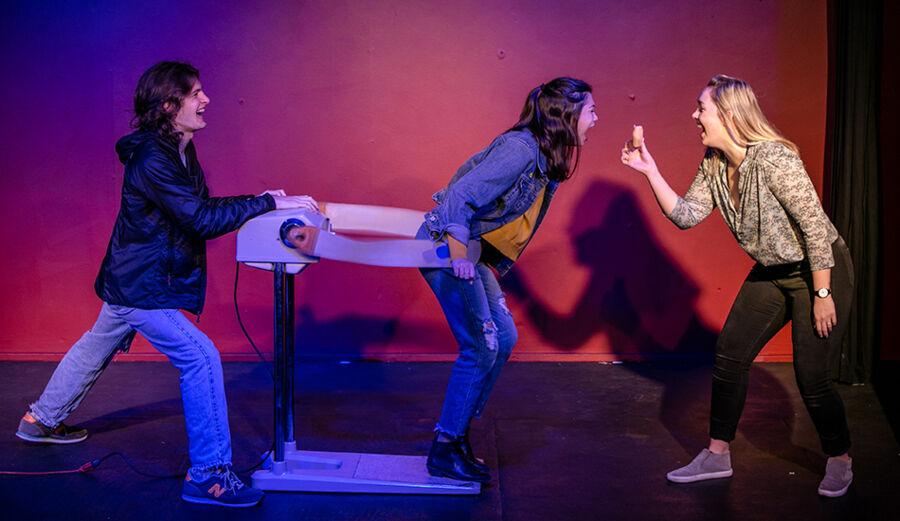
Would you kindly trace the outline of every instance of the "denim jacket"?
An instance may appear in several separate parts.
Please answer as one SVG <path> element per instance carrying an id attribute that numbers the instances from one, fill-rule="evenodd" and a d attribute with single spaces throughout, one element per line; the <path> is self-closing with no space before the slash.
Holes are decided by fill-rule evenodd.
<path id="1" fill-rule="evenodd" d="M 550 180 L 546 175 L 547 159 L 541 152 L 537 141 L 528 130 L 507 132 L 499 136 L 487 147 L 474 155 L 458 169 L 446 188 L 436 193 L 432 198 L 438 205 L 425 215 L 425 226 L 432 240 L 441 240 L 446 233 L 464 244 L 477 240 L 484 234 L 500 227 L 519 217 L 533 205 L 542 189 L 546 188 L 542 204 L 533 232 L 536 232 L 548 209 L 559 182 Z M 514 262 L 509 259 L 504 259 L 495 266 L 501 275 L 506 273 Z"/>

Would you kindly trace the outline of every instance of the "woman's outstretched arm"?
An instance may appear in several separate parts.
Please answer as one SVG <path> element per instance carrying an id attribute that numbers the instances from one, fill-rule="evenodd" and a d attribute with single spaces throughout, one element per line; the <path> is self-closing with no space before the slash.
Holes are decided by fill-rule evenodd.
<path id="1" fill-rule="evenodd" d="M 707 217 L 715 207 L 711 191 L 702 171 L 698 171 L 697 175 L 684 198 L 680 197 L 671 187 L 659 171 L 654 159 L 647 149 L 646 143 L 642 138 L 640 148 L 636 148 L 627 144 L 623 148 L 621 154 L 622 163 L 643 174 L 649 183 L 656 199 L 663 213 L 677 226 L 682 229 L 691 228 Z"/>

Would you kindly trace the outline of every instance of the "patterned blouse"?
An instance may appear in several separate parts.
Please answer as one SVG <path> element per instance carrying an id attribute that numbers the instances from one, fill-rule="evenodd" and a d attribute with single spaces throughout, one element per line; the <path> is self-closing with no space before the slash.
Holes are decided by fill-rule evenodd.
<path id="1" fill-rule="evenodd" d="M 693 227 L 707 217 L 715 207 L 719 208 L 726 223 L 743 249 L 760 264 L 768 266 L 798 262 L 808 258 L 810 269 L 814 271 L 834 267 L 831 245 L 838 237 L 838 233 L 821 206 L 818 196 L 799 156 L 779 142 L 763 142 L 748 147 L 746 157 L 738 168 L 738 191 L 739 205 L 736 209 L 730 196 L 727 175 L 727 161 L 721 161 L 719 168 L 709 155 L 703 159 L 693 182 L 684 197 L 680 197 L 668 218 L 681 229 Z"/>

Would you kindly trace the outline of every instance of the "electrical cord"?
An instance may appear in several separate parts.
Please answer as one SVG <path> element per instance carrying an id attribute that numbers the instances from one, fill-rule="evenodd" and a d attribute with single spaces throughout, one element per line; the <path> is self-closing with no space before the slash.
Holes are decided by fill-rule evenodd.
<path id="1" fill-rule="evenodd" d="M 275 444 L 274 439 L 272 443 L 269 450 L 265 452 L 258 462 L 254 465 L 246 469 L 242 469 L 237 471 L 238 474 L 245 474 L 255 470 L 265 463 L 274 452 L 274 448 Z"/>
<path id="2" fill-rule="evenodd" d="M 245 337 L 252 347 L 268 372 L 274 384 L 275 381 L 274 371 L 271 368 L 268 361 L 264 357 L 253 341 L 245 327 L 241 318 L 238 302 L 238 295 L 239 275 L 241 263 L 236 260 L 235 275 L 233 293 L 233 299 L 236 316 L 240 327 Z M 265 453 L 258 463 L 249 469 L 241 470 L 240 473 L 246 473 L 256 469 L 266 461 L 270 455 L 274 453 L 275 443 L 274 435 L 269 450 Z"/>
<path id="3" fill-rule="evenodd" d="M 115 456 L 121 458 L 132 471 L 142 476 L 157 479 L 168 479 L 181 478 L 186 474 L 187 470 L 182 471 L 170 474 L 159 474 L 147 472 L 142 470 L 135 465 L 129 457 L 123 453 L 118 451 L 114 451 L 96 459 L 87 462 L 77 468 L 64 470 L 48 471 L 0 471 L 0 475 L 31 477 L 73 474 L 85 474 L 94 471 L 103 463 L 107 460 Z M 258 468 L 267 460 L 274 450 L 274 444 L 266 451 L 257 463 L 248 468 L 234 471 L 239 474 L 246 474 Z"/>
<path id="4" fill-rule="evenodd" d="M 238 323 L 245 337 L 262 362 L 264 363 L 264 366 L 269 373 L 274 383 L 274 372 L 269 366 L 269 362 L 264 357 L 251 338 L 244 325 L 240 313 L 238 303 L 238 287 L 240 266 L 241 262 L 236 262 L 233 296 L 234 307 Z"/>
<path id="5" fill-rule="evenodd" d="M 185 472 L 173 474 L 156 474 L 143 471 L 136 466 L 125 454 L 115 451 L 98 458 L 85 463 L 79 467 L 74 469 L 54 471 L 0 471 L 0 475 L 25 476 L 42 476 L 68 474 L 87 473 L 96 469 L 104 462 L 110 458 L 117 456 L 121 458 L 131 470 L 140 475 L 147 477 L 159 479 L 165 479 L 180 478 L 184 476 Z"/>

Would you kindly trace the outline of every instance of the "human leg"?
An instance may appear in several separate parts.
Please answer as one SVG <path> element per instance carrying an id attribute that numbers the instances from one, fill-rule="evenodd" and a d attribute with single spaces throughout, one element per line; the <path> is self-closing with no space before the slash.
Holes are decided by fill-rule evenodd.
<path id="1" fill-rule="evenodd" d="M 845 494 L 853 480 L 852 461 L 848 453 L 851 443 L 843 401 L 834 386 L 829 371 L 829 361 L 840 354 L 841 344 L 847 329 L 854 291 L 853 269 L 848 250 L 841 239 L 833 245 L 835 264 L 831 271 L 831 289 L 837 315 L 837 323 L 827 338 L 818 337 L 814 329 L 813 304 L 817 297 L 813 296 L 814 288 L 809 274 L 786 281 L 792 299 L 793 319 L 792 337 L 794 350 L 794 369 L 799 391 L 819 436 L 823 451 L 828 456 L 825 475 L 818 488 L 818 494 L 828 497 L 838 497 Z"/>
<path id="2" fill-rule="evenodd" d="M 436 426 L 436 434 L 428 459 L 428 470 L 435 475 L 483 482 L 490 480 L 489 473 L 462 449 L 467 432 L 490 371 L 498 356 L 499 344 L 497 327 L 492 318 L 481 274 L 477 269 L 474 280 L 458 279 L 447 269 L 422 269 L 422 274 L 437 297 L 453 334 L 458 344 L 458 356 L 451 370 L 440 418 Z"/>
<path id="3" fill-rule="evenodd" d="M 751 273 L 741 288 L 717 340 L 712 383 L 710 422 L 710 439 L 729 443 L 733 440 L 746 399 L 750 368 L 754 359 L 770 339 L 785 325 L 787 318 L 786 299 L 781 290 L 771 281 L 766 278 L 758 278 Z"/>
<path id="4" fill-rule="evenodd" d="M 801 396 L 819 435 L 823 450 L 829 457 L 844 456 L 850 448 L 850 438 L 843 401 L 834 387 L 829 370 L 829 361 L 839 355 L 842 341 L 848 325 L 854 289 L 853 284 L 852 264 L 843 242 L 839 240 L 834 247 L 836 265 L 832 268 L 831 287 L 837 315 L 837 323 L 827 338 L 821 338 L 816 334 L 813 323 L 813 304 L 815 300 L 810 274 L 784 281 L 792 302 L 792 337 L 794 353 L 794 370 Z"/>
<path id="5" fill-rule="evenodd" d="M 63 422 L 79 405 L 108 365 L 116 351 L 127 349 L 134 337 L 134 330 L 124 321 L 111 311 L 108 304 L 103 304 L 94 325 L 71 347 L 55 370 L 40 397 L 34 402 L 20 424 L 17 436 L 28 441 L 52 443 L 71 443 L 84 440 L 87 436 L 86 431 L 65 426 Z"/>
<path id="6" fill-rule="evenodd" d="M 497 355 L 489 371 L 477 401 L 474 413 L 475 417 L 480 417 L 496 382 L 512 351 L 518 339 L 517 329 L 512 316 L 507 306 L 505 296 L 494 274 L 488 266 L 480 263 L 476 266 L 484 287 L 491 317 L 495 325 L 497 340 Z"/>
<path id="7" fill-rule="evenodd" d="M 145 310 L 121 307 L 115 310 L 174 364 L 180 372 L 180 385 L 184 409 L 191 465 L 183 483 L 182 497 L 185 501 L 231 507 L 246 507 L 258 504 L 264 496 L 263 492 L 246 485 L 237 477 L 231 468 L 232 451 L 223 373 L 220 356 L 212 341 L 177 309 Z"/>
<path id="8" fill-rule="evenodd" d="M 113 310 L 126 321 L 172 362 L 180 372 L 180 383 L 192 468 L 207 470 L 231 464 L 231 444 L 222 367 L 218 351 L 208 337 L 204 334 L 179 311 L 170 309 L 146 310 L 112 305 Z"/>
<path id="9" fill-rule="evenodd" d="M 446 269 L 421 269 L 426 280 L 436 295 L 458 345 L 458 356 L 452 369 L 440 418 L 436 430 L 453 438 L 462 435 L 466 430 L 487 382 L 490 371 L 498 357 L 499 343 L 497 326 L 492 318 L 483 280 L 479 269 L 474 280 L 459 279 Z"/>
<path id="10" fill-rule="evenodd" d="M 710 422 L 710 442 L 708 448 L 702 450 L 689 464 L 669 472 L 666 479 L 679 484 L 718 478 L 730 477 L 733 473 L 730 459 L 729 444 L 733 440 L 746 398 L 751 364 L 759 352 L 786 322 L 786 302 L 781 290 L 766 278 L 751 272 L 739 291 L 717 341 L 712 383 Z"/>

